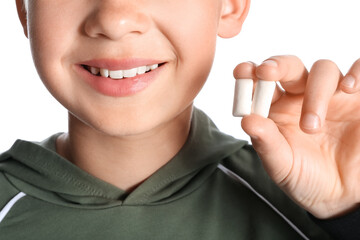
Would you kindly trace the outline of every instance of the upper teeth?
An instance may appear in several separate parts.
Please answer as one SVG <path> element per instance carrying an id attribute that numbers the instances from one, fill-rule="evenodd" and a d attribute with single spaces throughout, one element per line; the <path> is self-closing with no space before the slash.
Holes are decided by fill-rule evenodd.
<path id="1" fill-rule="evenodd" d="M 109 77 L 113 79 L 118 79 L 134 77 L 137 75 L 140 75 L 145 73 L 151 70 L 153 70 L 159 67 L 158 64 L 153 64 L 155 65 L 143 66 L 131 69 L 125 70 L 110 70 L 101 68 L 91 67 L 90 66 L 90 71 L 93 75 L 97 75 L 100 73 L 101 76 L 105 77 Z"/>

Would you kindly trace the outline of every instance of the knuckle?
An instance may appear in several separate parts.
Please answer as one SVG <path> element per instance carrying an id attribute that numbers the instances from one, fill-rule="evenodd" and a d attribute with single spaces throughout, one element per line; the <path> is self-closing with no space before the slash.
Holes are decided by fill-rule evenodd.
<path id="1" fill-rule="evenodd" d="M 325 67 L 338 68 L 337 64 L 331 60 L 327 59 L 319 59 L 321 60 L 317 60 L 314 64 L 314 67 Z"/>
<path id="2" fill-rule="evenodd" d="M 356 60 L 354 64 L 355 64 L 355 65 L 360 67 L 360 58 Z"/>

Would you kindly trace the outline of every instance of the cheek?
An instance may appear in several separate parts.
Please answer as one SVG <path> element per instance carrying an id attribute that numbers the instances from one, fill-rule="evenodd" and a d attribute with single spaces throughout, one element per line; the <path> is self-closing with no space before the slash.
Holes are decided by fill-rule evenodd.
<path id="1" fill-rule="evenodd" d="M 210 71 L 214 57 L 216 44 L 218 24 L 221 8 L 216 7 L 215 1 L 210 0 L 204 1 L 201 0 L 197 1 L 181 1 L 178 5 L 172 2 L 174 11 L 168 11 L 169 14 L 158 14 L 157 21 L 158 25 L 165 34 L 176 56 L 177 72 L 180 79 L 176 82 L 176 89 L 181 90 L 189 98 L 194 98 L 205 82 Z"/>
<path id="2" fill-rule="evenodd" d="M 57 6 L 55 2 L 50 1 L 46 3 L 42 0 L 37 3 L 31 4 L 29 18 L 29 36 L 33 58 L 36 68 L 41 79 L 50 92 L 59 100 L 64 98 L 64 94 L 70 94 L 68 87 L 66 92 L 65 90 L 66 86 L 70 84 L 69 68 L 71 67 L 65 60 L 71 50 L 77 30 L 76 21 L 75 17 L 70 17 L 75 21 L 70 21 L 74 24 L 69 24 L 68 20 L 71 12 L 66 13 Z"/>
<path id="3" fill-rule="evenodd" d="M 183 85 L 186 89 L 182 90 L 187 94 L 189 98 L 193 99 L 198 93 L 206 81 L 210 72 L 214 58 L 216 45 L 216 33 L 212 30 L 216 27 L 210 27 L 206 30 L 203 26 L 199 26 L 199 28 L 193 29 L 193 31 L 187 33 L 187 37 L 182 37 L 180 41 L 178 41 L 178 49 L 183 49 L 183 51 L 179 51 L 178 58 L 179 56 L 178 68 L 180 79 L 183 83 L 178 82 Z"/>

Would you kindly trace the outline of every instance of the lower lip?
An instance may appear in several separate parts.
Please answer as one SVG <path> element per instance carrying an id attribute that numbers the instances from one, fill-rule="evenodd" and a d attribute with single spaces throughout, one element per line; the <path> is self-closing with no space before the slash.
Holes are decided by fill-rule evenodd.
<path id="1" fill-rule="evenodd" d="M 130 78 L 125 78 L 117 80 L 100 76 L 95 76 L 85 69 L 84 69 L 82 65 L 76 65 L 76 70 L 84 80 L 87 83 L 95 90 L 99 93 L 107 96 L 116 97 L 121 97 L 130 96 L 140 92 L 145 89 L 154 81 L 161 70 L 163 69 L 164 65 L 162 65 L 156 69 L 140 75 Z"/>

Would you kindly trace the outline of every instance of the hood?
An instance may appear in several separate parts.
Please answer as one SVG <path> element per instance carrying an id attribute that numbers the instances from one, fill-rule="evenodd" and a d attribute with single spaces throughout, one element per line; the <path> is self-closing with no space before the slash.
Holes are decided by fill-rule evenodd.
<path id="1" fill-rule="evenodd" d="M 196 189 L 211 176 L 220 161 L 243 147 L 247 142 L 240 141 L 219 131 L 211 120 L 201 111 L 194 107 L 190 133 L 186 142 L 176 156 L 130 193 L 124 191 L 87 173 L 56 153 L 55 148 L 55 142 L 60 133 L 52 136 L 44 141 L 39 143 L 17 140 L 11 148 L 0 156 L 0 171 L 4 172 L 6 177 L 17 189 L 31 196 L 55 203 L 66 205 L 89 207 L 100 207 L 118 205 L 146 205 L 163 204 L 177 199 L 189 194 Z"/>

